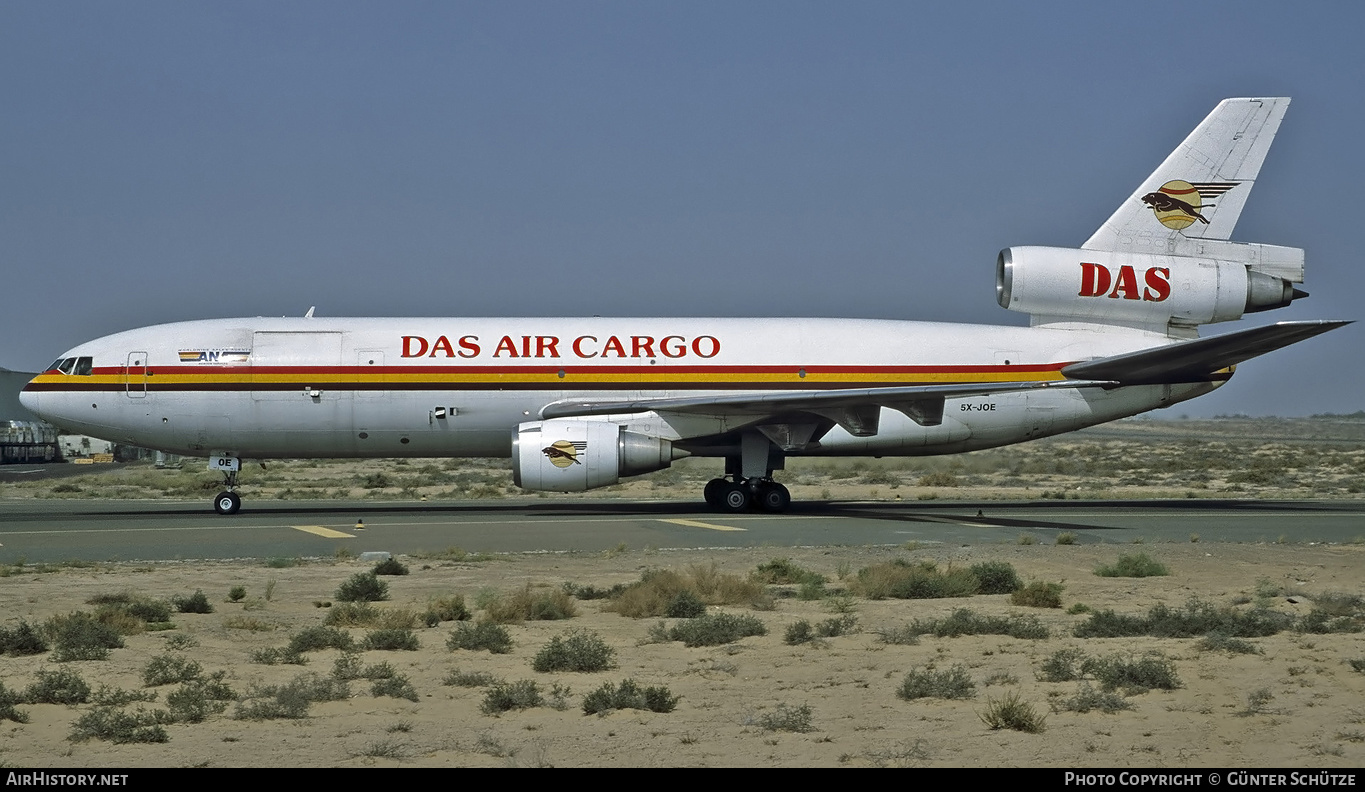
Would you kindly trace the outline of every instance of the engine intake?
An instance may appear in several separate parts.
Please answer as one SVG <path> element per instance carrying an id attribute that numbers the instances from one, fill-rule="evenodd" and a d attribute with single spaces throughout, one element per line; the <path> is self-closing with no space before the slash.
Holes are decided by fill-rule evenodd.
<path id="1" fill-rule="evenodd" d="M 553 419 L 545 421 L 522 423 L 513 433 L 513 461 L 514 483 L 521 488 L 534 491 L 576 492 L 616 484 L 621 477 L 637 475 L 667 468 L 673 460 L 687 454 L 674 449 L 670 440 L 627 431 L 616 423 L 568 419 Z"/>

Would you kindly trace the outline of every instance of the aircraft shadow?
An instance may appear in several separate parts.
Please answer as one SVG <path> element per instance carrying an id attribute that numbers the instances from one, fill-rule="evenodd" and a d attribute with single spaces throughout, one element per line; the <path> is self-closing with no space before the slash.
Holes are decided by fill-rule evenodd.
<path id="1" fill-rule="evenodd" d="M 293 501 L 269 505 L 248 499 L 235 519 L 259 516 L 294 518 L 302 514 L 324 516 L 335 515 L 346 520 L 387 515 L 521 515 L 528 518 L 577 517 L 627 517 L 656 518 L 681 516 L 715 520 L 738 516 L 841 517 L 908 522 L 931 522 L 958 521 L 1003 527 L 1047 529 L 1112 530 L 1116 527 L 1066 517 L 1064 513 L 1085 511 L 1092 520 L 1096 510 L 1127 514 L 1134 512 L 1244 511 L 1248 512 L 1311 511 L 1334 511 L 1342 505 L 1331 502 L 1274 501 L 1220 499 L 1180 500 L 999 501 L 907 502 L 794 501 L 785 515 L 766 515 L 758 510 L 732 515 L 716 511 L 699 501 L 581 501 L 553 503 L 478 501 L 419 503 Z M 160 515 L 175 516 L 206 516 L 208 505 L 149 510 L 145 512 L 118 510 L 93 510 L 85 514 L 112 517 Z M 1038 518 L 996 516 L 1001 511 L 1035 511 L 1052 513 Z"/>

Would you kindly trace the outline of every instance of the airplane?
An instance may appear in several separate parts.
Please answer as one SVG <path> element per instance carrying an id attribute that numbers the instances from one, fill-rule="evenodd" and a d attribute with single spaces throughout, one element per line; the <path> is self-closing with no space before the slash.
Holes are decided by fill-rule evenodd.
<path id="1" fill-rule="evenodd" d="M 20 400 L 32 413 L 75 432 L 175 454 L 206 456 L 225 483 L 213 506 L 221 515 L 239 512 L 242 460 L 333 457 L 510 457 L 515 485 L 530 491 L 581 492 L 665 468 L 686 455 L 724 459 L 724 473 L 706 483 L 703 498 L 718 512 L 785 511 L 792 496 L 773 476 L 791 456 L 912 456 L 966 452 L 1046 437 L 1172 405 L 1221 388 L 1239 363 L 1350 323 L 1346 321 L 1291 321 L 1201 338 L 1197 327 L 1283 307 L 1304 296 L 1304 250 L 1229 239 L 1289 103 L 1289 98 L 1224 99 L 1080 248 L 1019 246 L 1003 249 L 996 260 L 996 298 L 1001 307 L 1031 315 L 1030 327 L 861 319 L 733 318 L 329 318 L 251 318 L 189 321 L 125 331 L 78 345 L 25 385 Z"/>

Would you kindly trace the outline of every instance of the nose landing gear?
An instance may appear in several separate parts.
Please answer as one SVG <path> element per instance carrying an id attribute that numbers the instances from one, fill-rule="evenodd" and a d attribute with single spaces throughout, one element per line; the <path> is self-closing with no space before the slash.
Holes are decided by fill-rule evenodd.
<path id="1" fill-rule="evenodd" d="M 216 455 L 210 458 L 209 465 L 209 470 L 217 470 L 223 474 L 225 490 L 219 493 L 214 499 L 213 504 L 215 512 L 222 515 L 229 515 L 237 513 L 241 506 L 241 498 L 235 491 L 238 485 L 238 476 L 241 466 L 241 460 L 235 457 L 223 455 Z"/>
<path id="2" fill-rule="evenodd" d="M 214 509 L 218 514 L 227 515 L 235 514 L 240 509 L 241 503 L 241 497 L 234 492 L 230 491 L 225 491 L 218 494 L 214 501 Z"/>

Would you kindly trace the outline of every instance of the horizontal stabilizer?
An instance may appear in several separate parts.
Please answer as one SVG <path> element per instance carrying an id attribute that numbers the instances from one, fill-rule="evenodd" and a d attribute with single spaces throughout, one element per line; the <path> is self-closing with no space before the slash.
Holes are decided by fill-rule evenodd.
<path id="1" fill-rule="evenodd" d="M 1062 368 L 1063 375 L 1082 380 L 1111 380 L 1123 385 L 1156 384 L 1208 381 L 1214 373 L 1247 360 L 1351 323 L 1347 321 L 1319 321 L 1285 322 L 1207 338 L 1196 339 L 1146 350 L 1073 364 Z"/>

